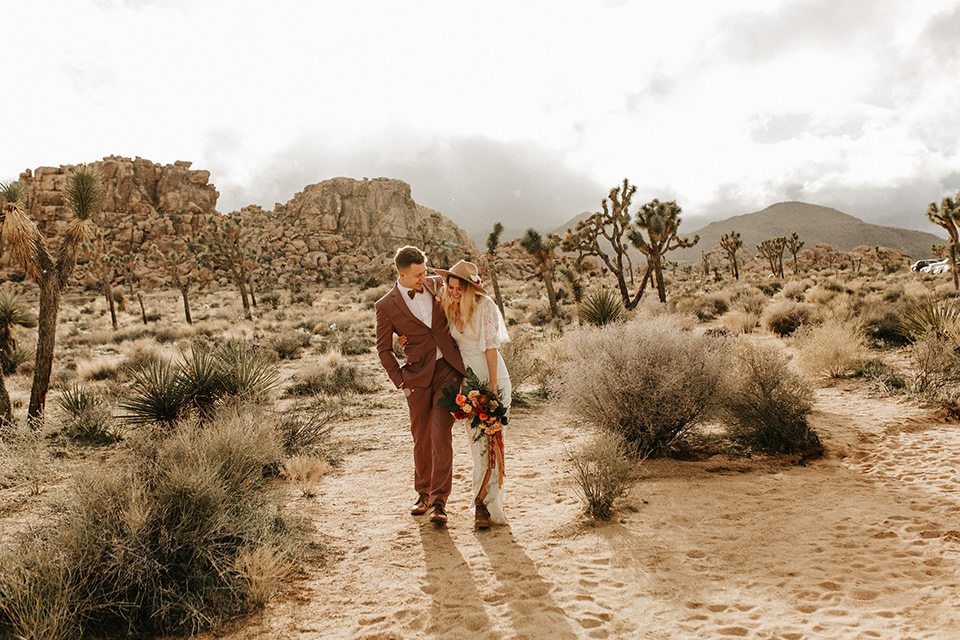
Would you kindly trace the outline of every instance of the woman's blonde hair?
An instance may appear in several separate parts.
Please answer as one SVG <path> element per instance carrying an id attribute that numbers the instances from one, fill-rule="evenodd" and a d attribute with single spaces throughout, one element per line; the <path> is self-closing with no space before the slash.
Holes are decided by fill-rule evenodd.
<path id="1" fill-rule="evenodd" d="M 443 306 L 449 327 L 456 327 L 458 318 L 462 319 L 464 326 L 472 324 L 478 303 L 479 294 L 474 286 L 462 279 L 452 275 L 446 275 L 445 284 L 443 291 Z M 462 295 L 459 304 L 449 294 L 449 283 L 452 278 L 458 280 L 461 284 Z"/>

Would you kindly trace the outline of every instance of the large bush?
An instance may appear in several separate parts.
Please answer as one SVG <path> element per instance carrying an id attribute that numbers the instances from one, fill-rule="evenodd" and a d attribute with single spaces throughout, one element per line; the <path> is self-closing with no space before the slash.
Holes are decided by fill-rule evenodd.
<path id="1" fill-rule="evenodd" d="M 715 407 L 723 365 L 723 344 L 721 340 L 683 331 L 658 320 L 645 320 L 623 325 L 612 325 L 600 328 L 582 328 L 564 338 L 566 352 L 562 361 L 556 363 L 557 374 L 552 383 L 554 395 L 564 403 L 571 414 L 603 428 L 617 432 L 642 455 L 659 455 L 681 438 L 699 421 L 709 415 Z"/>
<path id="2" fill-rule="evenodd" d="M 807 419 L 813 404 L 813 390 L 807 382 L 789 369 L 786 359 L 774 350 L 742 345 L 737 349 L 723 404 L 723 415 L 732 426 L 731 434 L 736 441 L 772 453 L 796 453 L 820 447 L 819 437 L 809 426 Z"/>
<path id="3" fill-rule="evenodd" d="M 761 320 L 765 327 L 779 336 L 787 336 L 792 334 L 801 326 L 810 324 L 816 321 L 816 312 L 813 305 L 785 300 L 769 306 L 765 311 Z"/>
<path id="4" fill-rule="evenodd" d="M 805 327 L 796 333 L 794 343 L 798 350 L 796 361 L 800 369 L 811 375 L 832 378 L 839 378 L 854 371 L 863 365 L 866 359 L 866 352 L 863 337 L 857 325 L 852 322 L 843 322 L 834 320 L 821 325 Z"/>
<path id="5" fill-rule="evenodd" d="M 232 410 L 201 427 L 181 424 L 171 436 L 133 451 L 126 465 L 99 465 L 77 475 L 55 516 L 0 557 L 0 629 L 5 625 L 24 638 L 65 639 L 122 634 L 142 635 L 193 632 L 259 605 L 288 566 L 293 529 L 278 503 L 269 502 L 262 491 L 266 468 L 276 468 L 282 455 L 273 423 L 257 412 Z"/>

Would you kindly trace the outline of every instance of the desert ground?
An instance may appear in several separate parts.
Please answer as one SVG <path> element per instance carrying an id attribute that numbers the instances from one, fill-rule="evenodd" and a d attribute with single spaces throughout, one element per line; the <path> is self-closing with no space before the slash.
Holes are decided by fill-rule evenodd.
<path id="1" fill-rule="evenodd" d="M 147 349 L 171 356 L 200 335 L 245 337 L 261 344 L 296 325 L 313 326 L 298 356 L 278 360 L 282 381 L 270 407 L 279 414 L 293 407 L 337 411 L 329 444 L 331 466 L 307 488 L 278 476 L 268 489 L 306 523 L 297 559 L 262 608 L 197 635 L 205 640 L 475 638 L 738 638 L 808 640 L 827 638 L 960 638 L 960 427 L 941 401 L 917 393 L 888 393 L 866 375 L 815 378 L 815 405 L 808 421 L 823 442 L 823 456 L 767 455 L 717 447 L 694 455 L 652 458 L 639 463 L 639 480 L 616 503 L 612 520 L 598 521 L 586 516 L 570 472 L 570 458 L 593 431 L 552 397 L 530 391 L 530 400 L 514 408 L 506 434 L 506 525 L 475 532 L 468 502 L 470 472 L 466 433 L 454 425 L 455 467 L 449 526 L 439 527 L 407 511 L 413 500 L 411 447 L 404 397 L 391 386 L 369 344 L 346 358 L 370 385 L 369 393 L 290 395 L 284 391 L 331 353 L 323 343 L 347 326 L 355 337 L 372 331 L 372 302 L 381 291 L 327 290 L 299 304 L 260 305 L 255 321 L 243 321 L 232 290 L 214 291 L 196 295 L 194 328 L 180 323 L 178 294 L 149 292 L 146 305 L 161 316 L 149 333 L 135 335 L 139 320 L 132 303 L 121 316 L 121 332 L 130 332 L 131 340 L 113 340 L 103 301 L 93 292 L 69 296 L 62 313 L 55 377 L 102 387 L 107 396 L 120 399 L 125 392 L 123 373 L 99 376 L 94 371 L 123 371 L 122 363 Z M 124 456 L 125 440 L 96 446 L 57 435 L 59 416 L 54 406 L 32 453 L 4 448 L 5 480 L 0 488 L 0 541 L 12 545 L 18 534 L 43 521 L 76 467 Z M 535 320 L 544 313 L 534 282 L 508 285 L 508 301 L 525 299 L 506 314 L 512 330 L 546 342 L 556 325 Z M 797 356 L 800 346 L 758 325 L 742 338 Z M 25 413 L 31 377 L 21 373 L 6 378 L 17 415 Z M 870 357 L 907 372 L 910 364 L 904 347 L 867 349 Z M 846 320 L 852 315 L 834 295 L 812 301 Z M 896 286 L 936 288 L 946 280 L 918 283 L 915 274 L 899 273 Z M 721 318 L 690 319 L 690 331 L 699 332 L 722 326 Z M 851 285 L 846 294 L 871 296 L 877 291 Z M 538 384 L 534 375 L 525 383 L 532 391 Z"/>

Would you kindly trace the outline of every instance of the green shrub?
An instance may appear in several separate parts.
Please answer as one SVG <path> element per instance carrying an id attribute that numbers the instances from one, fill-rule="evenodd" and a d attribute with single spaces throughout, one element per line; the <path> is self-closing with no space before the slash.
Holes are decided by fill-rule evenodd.
<path id="1" fill-rule="evenodd" d="M 320 393 L 337 396 L 354 393 L 370 393 L 375 390 L 361 370 L 357 365 L 346 362 L 338 352 L 334 351 L 325 355 L 322 359 L 298 372 L 295 383 L 287 390 L 287 394 L 298 396 L 314 395 Z"/>
<path id="2" fill-rule="evenodd" d="M 146 636 L 196 633 L 262 603 L 265 584 L 274 584 L 288 566 L 295 530 L 291 519 L 263 493 L 264 469 L 279 466 L 280 452 L 273 424 L 255 412 L 232 412 L 202 428 L 187 424 L 157 443 L 147 463 L 91 467 L 77 474 L 55 517 L 0 558 L 0 622 L 10 625 L 14 633 L 25 637 L 65 639 L 126 635 Z M 251 554 L 263 561 L 251 564 Z"/>
<path id="3" fill-rule="evenodd" d="M 731 298 L 730 303 L 731 308 L 742 311 L 749 314 L 758 316 L 762 314 L 768 302 L 768 295 L 757 289 L 752 287 L 746 287 L 736 291 Z"/>
<path id="4" fill-rule="evenodd" d="M 0 350 L 0 365 L 4 375 L 11 375 L 16 373 L 26 363 L 35 361 L 35 351 L 17 344 L 15 347 L 9 350 Z"/>
<path id="5" fill-rule="evenodd" d="M 727 378 L 728 385 L 723 404 L 723 414 L 732 427 L 730 435 L 736 441 L 769 453 L 796 453 L 821 448 L 819 437 L 809 426 L 807 418 L 812 409 L 814 394 L 810 385 L 790 370 L 785 359 L 775 350 L 742 345 L 736 352 L 734 372 Z"/>
<path id="6" fill-rule="evenodd" d="M 724 340 L 695 334 L 652 319 L 595 328 L 581 328 L 565 336 L 562 357 L 553 364 L 556 374 L 550 391 L 567 407 L 569 413 L 597 426 L 619 433 L 642 455 L 661 455 L 684 436 L 697 422 L 711 415 L 719 398 L 719 385 L 723 370 Z"/>
<path id="7" fill-rule="evenodd" d="M 601 326 L 616 322 L 624 313 L 623 303 L 619 295 L 610 289 L 601 289 L 588 294 L 579 306 L 579 316 L 583 322 L 597 326 Z"/>
<path id="8" fill-rule="evenodd" d="M 134 424 L 158 424 L 170 426 L 190 410 L 197 410 L 203 417 L 208 416 L 214 404 L 224 398 L 256 403 L 263 402 L 279 381 L 279 374 L 274 364 L 252 345 L 242 342 L 228 342 L 214 349 L 207 347 L 195 347 L 178 366 L 154 360 L 131 372 L 133 383 L 131 391 L 120 404 L 120 408 L 126 411 L 125 419 Z"/>
<path id="9" fill-rule="evenodd" d="M 932 333 L 939 337 L 945 337 L 949 326 L 957 324 L 960 320 L 960 305 L 954 299 L 942 300 L 936 300 L 929 296 L 911 300 L 904 304 L 901 315 L 901 323 L 903 331 L 912 341 L 928 333 Z"/>
<path id="10" fill-rule="evenodd" d="M 259 301 L 275 310 L 279 307 L 281 297 L 279 293 L 275 291 L 269 291 L 259 294 Z"/>
<path id="11" fill-rule="evenodd" d="M 310 333 L 299 330 L 295 330 L 272 336 L 267 342 L 266 346 L 276 352 L 279 358 L 283 360 L 295 359 L 300 357 L 301 351 L 310 344 Z"/>
<path id="12" fill-rule="evenodd" d="M 708 321 L 716 318 L 727 312 L 729 308 L 729 303 L 727 297 L 721 293 L 707 293 L 707 294 L 696 296 L 689 309 L 695 313 L 700 321 Z M 678 305 L 678 310 L 684 311 Z"/>
<path id="13" fill-rule="evenodd" d="M 816 315 L 815 308 L 809 304 L 790 301 L 782 301 L 772 305 L 766 309 L 761 319 L 762 324 L 769 330 L 780 336 L 787 336 L 793 334 L 799 327 L 816 322 Z"/>
<path id="14" fill-rule="evenodd" d="M 902 316 L 898 308 L 893 305 L 883 304 L 885 305 L 872 305 L 866 308 L 860 317 L 860 324 L 863 334 L 875 344 L 880 345 L 902 346 L 909 343 L 909 338 L 904 329 Z"/>
<path id="15" fill-rule="evenodd" d="M 571 454 L 571 460 L 574 488 L 584 505 L 587 514 L 598 520 L 607 520 L 611 517 L 615 501 L 630 490 L 637 478 L 636 461 L 629 453 L 629 447 L 621 435 L 608 431 L 600 431 L 594 435 L 593 439 Z"/>
<path id="16" fill-rule="evenodd" d="M 64 434 L 73 439 L 91 442 L 112 442 L 120 439 L 120 432 L 115 426 L 113 417 L 102 396 L 81 385 L 75 384 L 67 388 L 60 390 L 57 396 L 57 403 L 65 415 L 64 424 Z"/>

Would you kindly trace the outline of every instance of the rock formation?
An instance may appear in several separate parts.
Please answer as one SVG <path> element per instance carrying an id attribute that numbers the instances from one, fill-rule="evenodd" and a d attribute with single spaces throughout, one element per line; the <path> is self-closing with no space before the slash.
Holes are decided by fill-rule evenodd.
<path id="1" fill-rule="evenodd" d="M 194 239 L 207 223 L 209 216 L 216 214 L 216 204 L 219 194 L 210 180 L 210 171 L 190 170 L 191 162 L 179 161 L 172 165 L 161 165 L 139 158 L 133 159 L 112 156 L 89 164 L 103 173 L 107 194 L 103 218 L 96 223 L 108 242 L 118 250 L 146 252 L 154 244 L 165 250 L 181 248 L 186 241 Z M 73 166 L 62 165 L 58 167 L 43 167 L 22 173 L 19 179 L 30 187 L 27 211 L 51 245 L 56 244 L 67 228 L 70 217 L 61 195 Z"/>
<path id="2" fill-rule="evenodd" d="M 290 276 L 328 284 L 387 282 L 392 278 L 392 254 L 399 245 L 414 244 L 427 251 L 432 266 L 447 266 L 459 259 L 476 256 L 478 252 L 466 234 L 442 214 L 414 203 L 409 185 L 401 181 L 383 178 L 371 180 L 336 178 L 306 187 L 286 204 L 277 204 L 273 212 L 252 205 L 229 215 L 240 218 L 248 230 L 249 246 L 258 256 L 257 282 L 280 286 Z M 190 169 L 190 161 L 161 166 L 148 160 L 112 156 L 89 164 L 103 173 L 108 193 L 103 218 L 96 223 L 112 250 L 146 255 L 154 244 L 164 251 L 181 251 L 202 232 L 216 212 L 218 194 L 207 171 Z M 71 219 L 61 194 L 73 165 L 26 170 L 19 178 L 31 188 L 26 209 L 52 247 L 58 243 Z M 157 274 L 141 265 L 137 274 L 152 287 L 161 284 Z"/>
<path id="3" fill-rule="evenodd" d="M 432 266 L 447 266 L 459 259 L 478 255 L 474 244 L 460 228 L 439 213 L 416 204 L 411 197 L 410 186 L 402 181 L 384 178 L 357 180 L 346 178 L 337 178 L 308 186 L 285 204 L 277 204 L 273 212 L 257 207 L 247 207 L 230 215 L 240 217 L 247 228 L 254 246 L 259 247 L 260 280 L 282 284 L 286 277 L 297 276 L 334 284 L 350 282 L 388 282 L 392 277 L 392 257 L 396 248 L 405 244 L 414 244 L 426 250 Z"/>

